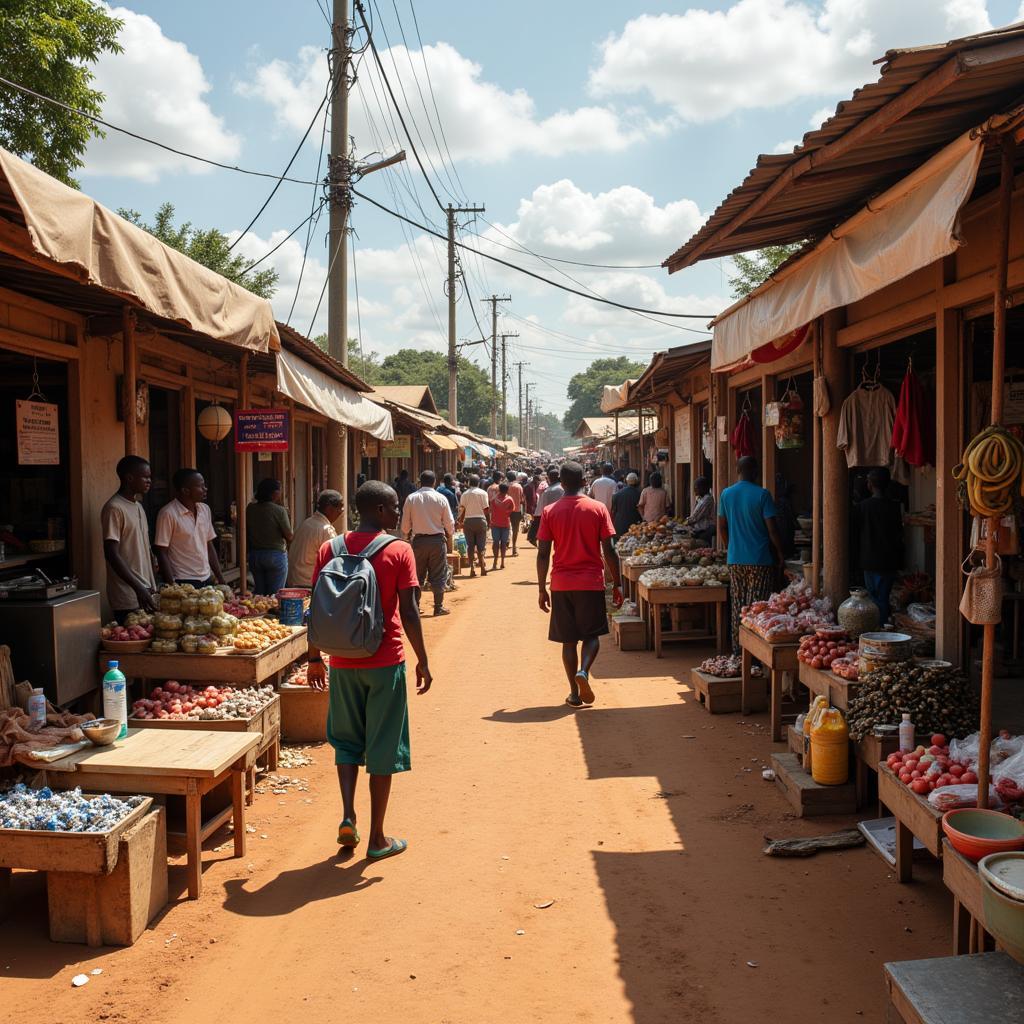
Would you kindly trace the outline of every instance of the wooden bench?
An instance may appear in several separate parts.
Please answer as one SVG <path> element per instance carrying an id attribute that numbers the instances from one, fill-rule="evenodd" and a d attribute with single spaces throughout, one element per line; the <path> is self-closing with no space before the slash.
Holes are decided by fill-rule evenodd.
<path id="1" fill-rule="evenodd" d="M 771 711 L 770 736 L 773 742 L 783 742 L 782 701 L 782 673 L 787 672 L 796 674 L 799 663 L 797 657 L 798 643 L 771 644 L 748 628 L 741 625 L 739 629 L 739 640 L 741 648 L 741 663 L 742 693 L 741 712 L 746 715 L 752 710 L 751 695 L 754 691 L 752 671 L 752 663 L 755 658 L 770 672 L 771 696 Z"/>
<path id="2" fill-rule="evenodd" d="M 887 807 L 897 820 L 896 875 L 898 881 L 907 882 L 912 879 L 913 841 L 915 836 L 934 857 L 942 859 L 943 849 L 942 813 L 935 808 L 924 798 L 916 794 L 898 779 L 885 763 L 879 763 L 878 768 L 879 801 Z"/>

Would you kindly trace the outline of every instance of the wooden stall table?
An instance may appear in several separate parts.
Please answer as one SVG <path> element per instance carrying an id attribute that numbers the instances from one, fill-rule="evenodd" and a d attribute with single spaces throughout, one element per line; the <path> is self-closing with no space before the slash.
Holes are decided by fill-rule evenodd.
<path id="1" fill-rule="evenodd" d="M 892 813 L 896 819 L 896 875 L 899 882 L 907 882 L 912 879 L 913 841 L 915 836 L 934 857 L 941 859 L 943 852 L 943 832 L 941 823 L 942 813 L 935 808 L 924 798 L 916 794 L 907 786 L 902 784 L 885 762 L 880 762 L 878 766 L 879 799 Z"/>
<path id="2" fill-rule="evenodd" d="M 227 821 L 233 819 L 234 856 L 244 857 L 246 845 L 245 818 L 245 779 L 261 739 L 259 733 L 130 728 L 127 737 L 105 747 L 90 747 L 45 766 L 48 783 L 57 788 L 81 787 L 91 792 L 138 793 L 185 796 L 187 873 L 189 896 L 197 900 L 202 890 L 201 858 L 203 841 Z M 233 803 L 203 822 L 201 797 L 230 779 Z"/>
<path id="3" fill-rule="evenodd" d="M 960 955 L 990 951 L 996 947 L 994 941 L 984 928 L 985 917 L 982 887 L 977 865 L 962 855 L 952 846 L 947 838 L 942 838 L 943 881 L 953 898 L 953 954 Z"/>
<path id="4" fill-rule="evenodd" d="M 719 652 L 724 650 L 725 605 L 728 599 L 728 588 L 724 586 L 714 586 L 650 587 L 638 581 L 637 586 L 642 618 L 650 622 L 654 648 L 658 658 L 662 657 L 662 646 L 665 641 L 686 640 L 715 640 Z M 678 620 L 678 609 L 688 605 L 714 605 L 715 629 L 713 633 L 696 629 L 681 629 Z M 664 630 L 662 624 L 662 609 L 668 607 L 673 624 L 669 631 Z"/>
<path id="5" fill-rule="evenodd" d="M 787 671 L 796 674 L 799 664 L 797 657 L 798 642 L 771 644 L 742 624 L 739 629 L 739 640 L 741 648 L 741 712 L 749 715 L 751 708 L 749 697 L 752 686 L 752 662 L 755 657 L 770 673 L 771 706 L 770 735 L 774 742 L 783 742 L 781 706 L 782 702 L 782 673 Z"/>
<path id="6" fill-rule="evenodd" d="M 262 651 L 241 653 L 225 650 L 209 655 L 184 653 L 162 654 L 146 651 L 136 654 L 113 655 L 107 652 L 100 652 L 100 671 L 105 674 L 109 660 L 117 660 L 121 671 L 126 677 L 153 680 L 203 681 L 220 683 L 227 686 L 249 687 L 258 685 L 276 676 L 307 652 L 307 631 L 305 626 L 291 627 L 292 635 L 276 642 Z"/>
<path id="7" fill-rule="evenodd" d="M 626 599 L 637 601 L 637 585 L 640 575 L 652 566 L 628 565 L 622 564 L 620 559 L 620 575 L 622 579 L 624 588 L 624 595 Z"/>

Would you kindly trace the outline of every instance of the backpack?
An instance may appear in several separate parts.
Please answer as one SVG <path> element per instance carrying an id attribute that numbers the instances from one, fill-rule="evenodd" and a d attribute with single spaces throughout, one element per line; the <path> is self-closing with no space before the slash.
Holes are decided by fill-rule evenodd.
<path id="1" fill-rule="evenodd" d="M 371 657 L 381 647 L 385 626 L 379 588 L 375 572 L 370 560 L 385 547 L 398 538 L 383 534 L 372 540 L 362 552 L 355 554 L 348 552 L 343 536 L 336 537 L 331 543 L 333 557 L 321 570 L 311 596 L 308 624 L 308 642 L 325 654 L 354 659 Z"/>

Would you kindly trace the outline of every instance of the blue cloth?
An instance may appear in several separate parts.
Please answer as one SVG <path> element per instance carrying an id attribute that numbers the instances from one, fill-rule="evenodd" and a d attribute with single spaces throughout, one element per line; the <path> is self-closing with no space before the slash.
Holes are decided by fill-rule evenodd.
<path id="1" fill-rule="evenodd" d="M 454 491 L 443 484 L 437 487 L 437 491 L 445 497 L 448 501 L 452 511 L 453 517 L 457 517 L 458 513 L 458 500 Z"/>
<path id="2" fill-rule="evenodd" d="M 270 549 L 261 549 L 249 552 L 248 559 L 249 567 L 253 576 L 255 593 L 266 595 L 274 595 L 279 590 L 285 587 L 288 569 L 288 558 L 286 552 Z"/>
<path id="3" fill-rule="evenodd" d="M 766 489 L 747 481 L 740 481 L 721 492 L 718 508 L 718 514 L 726 520 L 728 527 L 728 545 L 727 560 L 729 565 L 775 565 L 777 560 L 774 554 L 765 520 L 776 515 L 774 501 Z"/>
<path id="4" fill-rule="evenodd" d="M 865 584 L 870 596 L 878 607 L 880 615 L 880 623 L 883 627 L 890 619 L 891 608 L 890 601 L 890 594 L 897 577 L 897 573 L 882 573 L 865 570 L 864 575 Z"/>

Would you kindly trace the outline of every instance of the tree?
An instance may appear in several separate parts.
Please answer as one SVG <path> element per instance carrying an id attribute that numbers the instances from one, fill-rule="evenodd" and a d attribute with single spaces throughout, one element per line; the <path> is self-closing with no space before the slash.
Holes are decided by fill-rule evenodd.
<path id="1" fill-rule="evenodd" d="M 95 116 L 101 116 L 103 94 L 90 86 L 94 76 L 89 66 L 104 53 L 120 53 L 122 48 L 116 39 L 123 23 L 110 15 L 108 7 L 92 0 L 4 0 L 0 13 L 0 49 L 4 76 L 38 93 Z M 0 84 L 0 145 L 26 159 L 45 172 L 77 188 L 74 172 L 83 166 L 83 155 L 91 138 L 105 135 L 91 119 Z"/>
<path id="2" fill-rule="evenodd" d="M 627 379 L 638 377 L 646 367 L 645 363 L 634 361 L 625 356 L 597 359 L 584 371 L 573 376 L 569 381 L 567 392 L 572 404 L 563 417 L 563 425 L 571 434 L 583 417 L 603 415 L 600 405 L 604 386 L 609 385 L 619 386 Z"/>
<path id="3" fill-rule="evenodd" d="M 159 206 L 153 225 L 145 224 L 139 212 L 123 208 L 118 210 L 119 215 L 153 235 L 164 243 L 242 287 L 265 299 L 270 299 L 276 290 L 278 274 L 272 267 L 247 274 L 243 273 L 250 262 L 245 256 L 230 252 L 228 238 L 218 228 L 200 229 L 186 221 L 178 227 L 174 226 L 175 207 L 169 202 Z"/>
<path id="4" fill-rule="evenodd" d="M 803 242 L 781 245 L 771 245 L 750 254 L 736 254 L 732 258 L 738 274 L 729 278 L 733 298 L 740 298 L 747 295 L 761 284 L 783 263 L 804 246 Z"/>

